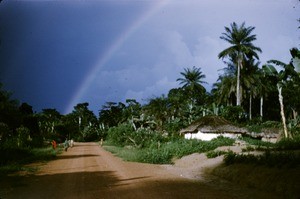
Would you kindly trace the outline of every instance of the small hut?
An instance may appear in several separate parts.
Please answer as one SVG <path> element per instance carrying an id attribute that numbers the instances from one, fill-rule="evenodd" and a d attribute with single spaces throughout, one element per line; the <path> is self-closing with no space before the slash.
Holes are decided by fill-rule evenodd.
<path id="1" fill-rule="evenodd" d="M 228 121 L 221 117 L 217 116 L 205 116 L 194 122 L 189 126 L 186 128 L 181 130 L 180 133 L 182 136 L 183 134 L 186 139 L 200 139 L 206 141 L 207 141 L 211 140 L 220 136 L 232 138 L 237 138 L 237 137 L 247 133 L 248 132 L 246 129 L 238 127 L 232 124 Z"/>

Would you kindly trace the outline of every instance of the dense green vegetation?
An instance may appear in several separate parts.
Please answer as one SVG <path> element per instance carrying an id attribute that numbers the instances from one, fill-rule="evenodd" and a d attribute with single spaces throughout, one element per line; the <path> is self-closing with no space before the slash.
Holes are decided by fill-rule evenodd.
<path id="1" fill-rule="evenodd" d="M 150 133 L 151 137 L 152 138 L 148 137 L 147 142 L 149 144 L 140 145 L 145 141 L 136 139 L 133 145 L 131 139 L 128 140 L 124 139 L 123 142 L 119 142 L 121 137 L 126 138 L 130 137 L 133 131 L 124 131 L 124 127 L 118 127 L 114 128 L 114 136 L 108 138 L 109 141 L 105 143 L 105 148 L 123 158 L 124 160 L 158 164 L 171 164 L 173 159 L 181 158 L 182 157 L 194 153 L 201 153 L 213 150 L 220 146 L 231 146 L 234 142 L 234 140 L 228 138 L 220 137 L 211 141 L 203 141 L 194 139 L 192 140 L 188 140 L 180 138 L 174 138 L 163 137 L 156 133 Z M 137 143 L 139 147 L 135 147 Z M 129 145 L 124 145 L 125 142 Z M 121 128 L 123 129 L 118 129 L 116 128 Z"/>
<path id="2" fill-rule="evenodd" d="M 25 167 L 22 165 L 26 164 L 39 161 L 40 162 L 48 161 L 54 159 L 58 153 L 59 153 L 63 150 L 59 148 L 53 151 L 52 147 L 44 147 L 42 148 L 36 148 L 32 149 L 26 148 L 3 148 L 1 149 L 0 158 L 0 175 L 3 174 L 16 171 L 26 170 L 30 170 L 35 169 L 32 167 Z"/>
<path id="3" fill-rule="evenodd" d="M 98 141 L 102 139 L 111 144 L 131 150 L 136 150 L 140 152 L 132 158 L 138 161 L 156 163 L 170 163 L 173 158 L 179 158 L 187 154 L 197 152 L 206 152 L 225 144 L 232 144 L 231 140 L 222 138 L 207 142 L 192 140 L 184 140 L 179 134 L 179 130 L 188 126 L 199 118 L 208 115 L 218 115 L 240 126 L 246 126 L 252 131 L 257 132 L 266 127 L 283 129 L 283 136 L 289 140 L 300 135 L 300 118 L 298 114 L 300 110 L 300 80 L 299 76 L 300 64 L 300 50 L 296 48 L 290 49 L 291 59 L 290 63 L 283 63 L 277 60 L 271 60 L 261 66 L 258 53 L 263 51 L 253 43 L 258 38 L 253 33 L 254 27 L 247 27 L 245 23 L 240 24 L 232 23 L 229 27 L 225 27 L 225 31 L 220 38 L 231 45 L 217 56 L 224 60 L 225 68 L 210 93 L 203 86 L 205 77 L 200 68 L 195 66 L 186 68 L 179 75 L 178 82 L 181 87 L 173 88 L 165 95 L 151 98 L 144 105 L 133 99 L 128 99 L 124 102 L 108 102 L 100 108 L 98 117 L 88 108 L 89 104 L 86 102 L 77 104 L 71 113 L 63 115 L 55 109 L 43 109 L 40 113 L 33 112 L 33 107 L 26 103 L 20 104 L 17 100 L 11 99 L 11 94 L 0 87 L 0 152 L 3 156 L 1 164 L 5 164 L 11 161 L 7 154 L 12 153 L 17 160 L 19 155 L 30 158 L 34 148 L 49 145 L 51 140 L 62 142 L 66 139 L 73 139 L 77 141 Z M 299 150 L 299 141 L 295 140 L 293 146 Z M 282 145 L 283 149 L 287 143 Z"/>

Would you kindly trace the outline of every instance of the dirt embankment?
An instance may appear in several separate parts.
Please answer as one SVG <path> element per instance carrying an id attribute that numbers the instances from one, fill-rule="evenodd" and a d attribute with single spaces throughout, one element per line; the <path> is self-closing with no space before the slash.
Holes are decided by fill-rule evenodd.
<path id="1" fill-rule="evenodd" d="M 174 165 L 156 165 L 126 162 L 114 156 L 100 147 L 95 143 L 76 143 L 75 147 L 71 148 L 58 157 L 58 159 L 44 164 L 40 164 L 38 172 L 32 173 L 26 173 L 15 175 L 11 175 L 0 179 L 0 199 L 11 198 L 41 198 L 45 199 L 50 198 L 135 198 L 217 198 L 277 198 L 271 193 L 264 193 L 251 189 L 243 188 L 231 183 L 212 176 L 205 175 L 204 170 L 215 166 L 221 161 L 220 157 L 212 160 L 207 160 L 202 154 L 194 154 L 177 161 Z"/>
<path id="2" fill-rule="evenodd" d="M 174 174 L 178 173 L 187 178 L 199 180 L 204 182 L 207 184 L 228 187 L 240 189 L 251 190 L 257 194 L 255 198 L 264 196 L 267 198 L 279 198 L 300 199 L 300 166 L 282 168 L 249 164 L 235 164 L 227 166 L 223 165 L 223 156 L 215 157 L 217 158 L 208 159 L 205 154 L 199 154 L 195 153 L 175 161 L 174 166 L 168 166 L 170 171 L 174 170 Z M 225 146 L 214 149 L 218 151 L 232 151 L 236 153 L 242 153 L 242 148 L 246 148 L 246 146 Z M 255 151 L 246 153 L 261 155 L 264 153 L 260 151 Z"/>

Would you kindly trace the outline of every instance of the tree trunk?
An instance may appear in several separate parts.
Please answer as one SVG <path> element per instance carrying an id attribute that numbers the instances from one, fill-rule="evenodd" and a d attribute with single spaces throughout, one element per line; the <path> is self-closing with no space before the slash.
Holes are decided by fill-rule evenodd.
<path id="1" fill-rule="evenodd" d="M 282 95 L 282 88 L 278 83 L 277 86 L 278 92 L 280 107 L 280 111 L 282 119 L 283 126 L 284 130 L 284 134 L 285 138 L 288 138 L 288 136 L 289 138 L 286 124 L 286 120 L 284 112 L 283 96 Z"/>
<path id="2" fill-rule="evenodd" d="M 249 120 L 252 120 L 252 96 L 250 93 L 249 107 Z"/>
<path id="3" fill-rule="evenodd" d="M 241 105 L 240 96 L 240 74 L 241 66 L 241 62 L 239 59 L 238 64 L 237 79 L 236 95 L 236 105 L 239 106 Z"/>
<path id="4" fill-rule="evenodd" d="M 292 107 L 293 118 L 294 120 L 297 119 L 298 115 L 298 112 L 293 108 Z"/>
<path id="5" fill-rule="evenodd" d="M 263 96 L 261 96 L 260 101 L 260 113 L 261 121 L 263 118 L 263 103 L 264 101 Z"/>

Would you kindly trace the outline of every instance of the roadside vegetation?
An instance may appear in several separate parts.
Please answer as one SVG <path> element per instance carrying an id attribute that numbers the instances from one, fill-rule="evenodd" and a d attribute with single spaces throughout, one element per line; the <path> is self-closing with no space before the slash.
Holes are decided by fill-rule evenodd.
<path id="1" fill-rule="evenodd" d="M 20 171 L 35 171 L 36 169 L 35 167 L 29 166 L 31 167 L 25 166 L 25 165 L 36 162 L 45 162 L 51 160 L 53 160 L 57 155 L 57 154 L 61 153 L 62 149 L 58 148 L 55 151 L 52 147 L 48 146 L 49 147 L 33 148 L 34 149 L 26 148 L 0 148 L 0 176 L 9 173 Z"/>
<path id="2" fill-rule="evenodd" d="M 145 129 L 144 132 L 147 136 L 143 136 L 138 139 L 132 139 L 132 132 L 136 133 L 133 128 L 129 126 L 125 126 L 121 125 L 121 126 L 114 128 L 110 129 L 108 137 L 104 147 L 109 151 L 116 154 L 121 157 L 125 160 L 130 161 L 159 164 L 173 164 L 172 159 L 177 159 L 189 154 L 196 153 L 201 153 L 213 150 L 220 146 L 231 146 L 234 142 L 234 140 L 228 138 L 220 137 L 211 141 L 203 141 L 194 139 L 190 140 L 183 139 L 180 137 L 165 137 L 157 132 L 148 132 Z"/>
<path id="3" fill-rule="evenodd" d="M 300 166 L 300 140 L 298 136 L 297 138 L 293 139 L 284 139 L 274 144 L 261 142 L 256 141 L 256 143 L 249 139 L 247 139 L 248 143 L 251 143 L 251 147 L 247 147 L 244 152 L 259 151 L 265 152 L 261 155 L 250 154 L 250 153 L 237 154 L 230 151 L 225 154 L 224 161 L 226 165 L 237 164 L 250 164 L 258 166 L 278 167 L 279 168 L 284 167 L 286 168 Z"/>

